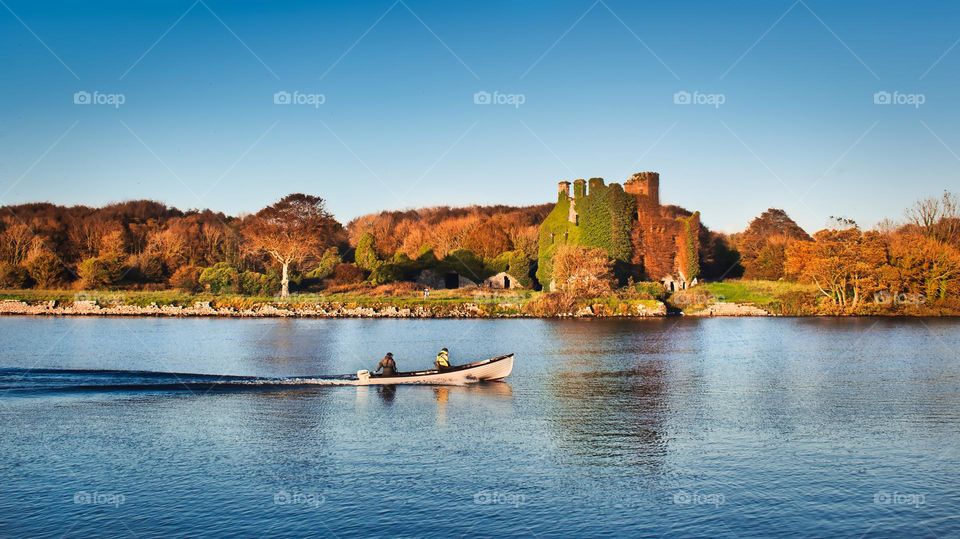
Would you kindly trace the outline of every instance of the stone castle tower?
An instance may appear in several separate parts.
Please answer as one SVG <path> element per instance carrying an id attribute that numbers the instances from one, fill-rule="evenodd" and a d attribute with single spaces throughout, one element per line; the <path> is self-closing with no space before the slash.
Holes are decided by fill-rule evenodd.
<path id="1" fill-rule="evenodd" d="M 655 207 L 660 205 L 659 191 L 660 181 L 659 173 L 655 172 L 639 172 L 634 174 L 625 182 L 623 187 L 625 191 L 638 197 L 643 197 L 648 204 Z"/>
<path id="2" fill-rule="evenodd" d="M 638 279 L 660 281 L 670 290 L 684 289 L 695 284 L 699 273 L 699 246 L 700 221 L 698 212 L 691 213 L 675 206 L 662 206 L 660 200 L 660 177 L 658 172 L 637 172 L 626 180 L 622 187 L 617 184 L 605 185 L 602 178 L 581 179 L 558 182 L 558 204 L 540 227 L 540 256 L 538 276 L 545 285 L 549 282 L 552 270 L 552 255 L 556 246 L 566 244 L 580 244 L 604 247 L 623 271 Z M 615 223 L 630 222 L 630 238 L 596 238 L 583 233 L 583 227 L 591 225 L 590 219 L 611 219 L 609 230 L 619 230 Z M 609 205 L 606 212 L 595 212 L 598 203 Z M 630 205 L 623 204 L 624 196 Z"/>

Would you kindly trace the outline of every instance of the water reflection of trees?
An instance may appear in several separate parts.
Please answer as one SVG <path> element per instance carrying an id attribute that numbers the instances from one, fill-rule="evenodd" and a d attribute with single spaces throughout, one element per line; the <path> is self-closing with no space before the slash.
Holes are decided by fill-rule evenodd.
<path id="1" fill-rule="evenodd" d="M 666 423 L 668 395 L 666 381 L 668 374 L 661 344 L 664 327 L 648 325 L 644 322 L 627 321 L 613 324 L 563 325 L 557 327 L 557 339 L 562 341 L 566 360 L 554 362 L 548 385 L 552 396 L 550 410 L 562 458 L 577 458 L 581 464 L 605 467 L 610 465 L 645 475 L 662 473 L 667 449 Z"/>
<path id="2" fill-rule="evenodd" d="M 640 466 L 657 467 L 666 452 L 666 438 L 664 430 L 665 402 L 663 364 L 654 360 L 627 371 L 609 371 L 575 372 L 560 370 L 556 372 L 550 385 L 556 402 L 554 410 L 559 439 L 565 448 L 597 462 L 613 459 L 620 461 L 627 460 Z"/>

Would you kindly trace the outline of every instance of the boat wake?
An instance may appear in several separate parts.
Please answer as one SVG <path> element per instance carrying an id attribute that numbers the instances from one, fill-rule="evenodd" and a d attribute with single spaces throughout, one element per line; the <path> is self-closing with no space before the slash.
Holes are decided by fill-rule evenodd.
<path id="1" fill-rule="evenodd" d="M 356 377 L 351 375 L 322 377 L 264 377 L 142 371 L 65 369 L 13 369 L 0 369 L 0 395 L 37 394 L 63 392 L 149 392 L 153 391 L 216 392 L 254 391 L 316 386 L 356 385 Z"/>

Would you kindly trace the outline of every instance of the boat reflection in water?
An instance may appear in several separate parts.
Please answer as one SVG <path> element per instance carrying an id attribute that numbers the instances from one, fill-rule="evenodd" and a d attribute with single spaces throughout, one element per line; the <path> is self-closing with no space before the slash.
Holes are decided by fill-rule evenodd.
<path id="1" fill-rule="evenodd" d="M 482 382 L 461 386 L 436 386 L 432 388 L 437 406 L 437 424 L 441 426 L 446 424 L 447 410 L 451 397 L 459 397 L 507 399 L 512 398 L 512 389 L 508 382 L 493 381 L 495 382 Z"/>
<path id="2" fill-rule="evenodd" d="M 382 385 L 380 386 L 376 386 L 377 393 L 381 398 L 385 404 L 392 405 L 396 396 L 397 386 L 395 385 Z"/>
<path id="3" fill-rule="evenodd" d="M 506 382 L 480 382 L 467 385 L 457 386 L 411 385 L 401 387 L 397 385 L 383 385 L 372 388 L 368 386 L 357 386 L 357 404 L 365 408 L 367 396 L 370 390 L 374 390 L 384 405 L 393 406 L 399 397 L 401 403 L 405 401 L 412 402 L 423 398 L 425 391 L 431 391 L 436 407 L 436 423 L 441 426 L 446 424 L 448 408 L 451 404 L 451 399 L 455 400 L 459 397 L 478 398 L 511 399 L 513 394 L 511 386 Z"/>

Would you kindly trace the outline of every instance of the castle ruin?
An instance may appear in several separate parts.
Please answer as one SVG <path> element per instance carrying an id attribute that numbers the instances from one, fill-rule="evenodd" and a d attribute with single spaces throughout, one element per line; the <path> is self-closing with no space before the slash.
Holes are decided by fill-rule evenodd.
<path id="1" fill-rule="evenodd" d="M 615 263 L 615 271 L 622 280 L 628 279 L 659 281 L 670 290 L 684 289 L 696 284 L 700 269 L 700 212 L 690 212 L 676 206 L 663 206 L 660 201 L 660 175 L 655 172 L 635 173 L 621 185 L 616 183 L 605 185 L 603 178 L 559 182 L 557 204 L 541 226 L 538 277 L 544 285 L 552 282 L 552 257 L 557 245 L 572 244 L 604 248 Z"/>

